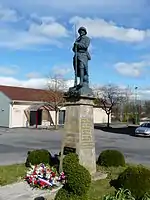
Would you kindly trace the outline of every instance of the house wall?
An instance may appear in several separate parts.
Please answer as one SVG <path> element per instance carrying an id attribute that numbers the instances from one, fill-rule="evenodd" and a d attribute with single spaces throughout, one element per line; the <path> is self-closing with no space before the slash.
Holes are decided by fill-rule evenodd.
<path id="1" fill-rule="evenodd" d="M 93 118 L 95 124 L 98 123 L 107 123 L 108 119 L 106 112 L 101 108 L 94 107 L 93 113 L 94 117 L 93 115 L 94 120 Z M 110 117 L 110 124 L 111 122 L 111 115 Z"/>
<path id="2" fill-rule="evenodd" d="M 11 128 L 16 127 L 28 127 L 29 125 L 29 123 L 25 114 L 24 111 L 30 107 L 33 103 L 24 104 L 22 103 L 19 104 L 19 103 L 15 104 L 11 107 Z M 42 123 L 42 125 L 48 125 L 51 123 L 48 121 L 43 120 Z"/>
<path id="3" fill-rule="evenodd" d="M 106 112 L 101 108 L 94 107 L 93 112 L 93 116 L 94 114 L 93 119 L 95 124 L 98 123 L 107 123 L 108 118 Z M 53 119 L 55 125 L 55 111 L 50 111 L 51 115 Z M 66 110 L 66 107 L 62 107 L 62 108 L 59 109 L 61 110 Z M 57 120 L 59 123 L 59 113 L 57 116 Z M 110 124 L 111 122 L 111 115 L 110 117 Z"/>
<path id="4" fill-rule="evenodd" d="M 12 106 L 10 106 L 10 126 L 11 128 L 16 127 L 25 127 L 29 126 L 26 116 L 24 112 L 24 110 L 28 109 L 33 103 L 28 103 L 24 104 L 23 102 L 15 104 Z M 55 125 L 55 111 L 50 111 L 50 114 L 52 119 Z M 46 126 L 51 124 L 50 123 L 50 122 L 46 120 L 42 120 L 42 125 Z M 56 120 L 59 120 L 59 113 L 57 117 L 58 119 Z M 63 110 L 66 108 L 61 108 L 61 110 Z"/>
<path id="5" fill-rule="evenodd" d="M 93 110 L 93 118 L 94 124 L 99 123 L 107 123 L 108 118 L 106 112 L 101 108 L 94 107 Z M 63 107 L 59 110 L 66 110 L 66 107 Z M 111 115 L 110 117 L 110 124 L 111 122 Z M 54 120 L 55 118 L 55 113 L 54 115 Z M 59 118 L 59 115 L 58 116 Z M 59 122 L 59 119 L 58 120 Z"/>
<path id="6" fill-rule="evenodd" d="M 9 121 L 10 105 L 11 101 L 6 95 L 1 92 L 0 93 L 0 126 L 3 127 L 9 127 Z"/>
<path id="7" fill-rule="evenodd" d="M 11 109 L 11 115 L 10 120 L 11 118 L 10 126 L 11 128 L 16 127 L 26 127 L 27 125 L 27 119 L 25 114 L 24 112 L 25 108 L 26 110 L 30 105 L 31 104 L 27 105 L 19 104 L 21 105 L 15 104 L 17 105 L 13 104 L 15 105 L 11 106 L 10 111 Z"/>
<path id="8" fill-rule="evenodd" d="M 29 126 L 26 116 L 24 112 L 24 110 L 28 109 L 33 103 L 27 103 L 23 104 L 23 102 L 15 104 L 13 106 L 9 105 L 9 101 L 8 103 L 8 107 L 10 106 L 10 111 L 8 115 L 10 116 L 5 118 L 11 119 L 10 120 L 9 127 L 13 128 L 14 127 L 25 127 Z M 107 123 L 107 116 L 105 112 L 105 111 L 100 108 L 95 108 L 94 106 L 93 115 L 94 113 L 93 120 L 94 118 L 94 123 Z M 52 120 L 54 123 L 55 126 L 55 111 L 50 111 L 50 113 Z M 50 123 L 50 122 L 46 120 L 42 120 L 42 125 L 46 126 L 51 124 Z M 57 118 L 57 122 L 59 122 L 59 114 L 58 112 Z M 66 107 L 63 107 L 59 109 L 62 110 L 66 110 Z M 111 116 L 110 118 L 110 123 L 111 121 Z M 6 102 L 5 100 L 4 102 Z M 7 123 L 8 125 L 8 122 Z"/>
<path id="9" fill-rule="evenodd" d="M 55 111 L 50 111 L 50 114 L 54 123 L 55 126 Z M 57 122 L 59 125 L 59 111 L 57 114 Z M 61 107 L 60 110 L 66 110 L 66 107 Z"/>

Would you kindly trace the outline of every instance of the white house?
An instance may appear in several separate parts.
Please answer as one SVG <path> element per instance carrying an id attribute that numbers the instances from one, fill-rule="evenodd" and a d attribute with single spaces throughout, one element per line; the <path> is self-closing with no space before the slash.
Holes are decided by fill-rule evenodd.
<path id="1" fill-rule="evenodd" d="M 0 126 L 3 127 L 13 128 L 16 127 L 26 127 L 33 126 L 54 125 L 55 123 L 55 112 L 53 108 L 53 107 L 46 103 L 44 102 L 50 102 L 51 96 L 52 95 L 49 91 L 49 97 L 45 96 L 45 90 L 18 87 L 6 86 L 0 86 Z M 100 108 L 95 107 L 94 110 L 94 123 L 106 123 L 107 121 L 107 116 L 105 112 Z M 65 107 L 61 108 L 58 114 L 58 118 L 57 121 L 59 125 L 64 124 L 65 116 Z"/>

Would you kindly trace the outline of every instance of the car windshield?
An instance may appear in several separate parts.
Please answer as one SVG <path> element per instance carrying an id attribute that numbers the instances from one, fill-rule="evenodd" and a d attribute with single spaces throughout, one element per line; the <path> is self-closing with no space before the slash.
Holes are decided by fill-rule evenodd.
<path id="1" fill-rule="evenodd" d="M 145 127 L 150 128 L 150 123 L 145 123 L 141 125 L 141 127 Z"/>

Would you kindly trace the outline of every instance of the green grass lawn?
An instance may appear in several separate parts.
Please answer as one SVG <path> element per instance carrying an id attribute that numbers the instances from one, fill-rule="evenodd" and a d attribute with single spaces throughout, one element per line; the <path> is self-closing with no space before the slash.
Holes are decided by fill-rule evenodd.
<path id="1" fill-rule="evenodd" d="M 89 193 L 90 197 L 90 200 L 102 200 L 102 197 L 107 194 L 113 193 L 116 190 L 112 187 L 110 187 L 109 182 L 112 179 L 116 178 L 119 174 L 120 173 L 125 170 L 125 167 L 120 167 L 116 168 L 112 167 L 110 168 L 106 168 L 98 167 L 97 170 L 99 171 L 103 171 L 103 172 L 108 174 L 108 176 L 106 179 L 93 182 L 92 183 Z M 23 179 L 25 175 L 26 169 L 24 165 L 25 164 L 15 164 L 17 165 L 1 166 L 0 167 L 0 184 L 1 186 L 13 183 L 18 181 L 23 180 Z"/>
<path id="2" fill-rule="evenodd" d="M 97 171 L 101 171 L 108 174 L 107 178 L 103 180 L 99 180 L 94 182 L 92 182 L 91 188 L 89 192 L 90 200 L 102 200 L 103 196 L 109 194 L 116 192 L 114 191 L 116 190 L 112 187 L 111 187 L 109 183 L 111 179 L 114 179 L 118 177 L 118 175 L 126 169 L 126 167 L 117 167 L 119 168 L 112 167 L 108 168 L 98 167 Z"/>
<path id="3" fill-rule="evenodd" d="M 26 169 L 24 164 L 14 164 L 16 165 L 0 166 L 0 186 L 2 186 L 13 183 L 19 181 L 24 178 Z"/>

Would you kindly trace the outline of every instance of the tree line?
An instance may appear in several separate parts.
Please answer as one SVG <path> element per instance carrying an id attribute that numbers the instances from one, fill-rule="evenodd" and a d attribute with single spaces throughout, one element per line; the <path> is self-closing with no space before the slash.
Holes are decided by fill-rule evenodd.
<path id="1" fill-rule="evenodd" d="M 109 126 L 110 116 L 111 114 L 111 121 L 128 123 L 139 124 L 140 120 L 142 120 L 150 118 L 150 100 L 142 101 L 135 99 L 134 95 L 127 90 L 129 89 L 122 89 L 115 85 L 110 84 L 102 87 L 97 90 L 96 94 L 95 105 L 97 105 L 103 109 L 106 113 L 108 117 L 107 124 L 108 128 Z"/>
<path id="2" fill-rule="evenodd" d="M 111 116 L 111 121 L 115 121 L 129 123 L 138 123 L 142 118 L 146 117 L 150 117 L 150 101 L 136 101 L 135 103 L 135 100 L 131 93 L 127 89 L 123 89 L 116 85 L 112 84 L 108 84 L 101 87 L 93 87 L 93 92 L 95 96 L 94 104 L 98 107 L 103 109 L 106 112 L 108 120 L 107 121 L 107 125 L 109 128 L 110 124 L 110 118 Z M 51 95 L 49 103 L 53 108 L 55 112 L 55 127 L 57 130 L 58 123 L 57 118 L 58 120 L 58 114 L 60 110 L 65 104 L 64 91 L 68 90 L 67 89 L 67 86 L 66 81 L 61 79 L 56 76 L 52 78 L 51 77 L 51 82 L 49 83 L 47 89 L 45 90 L 49 92 L 45 94 L 48 95 L 50 90 L 51 94 Z"/>

